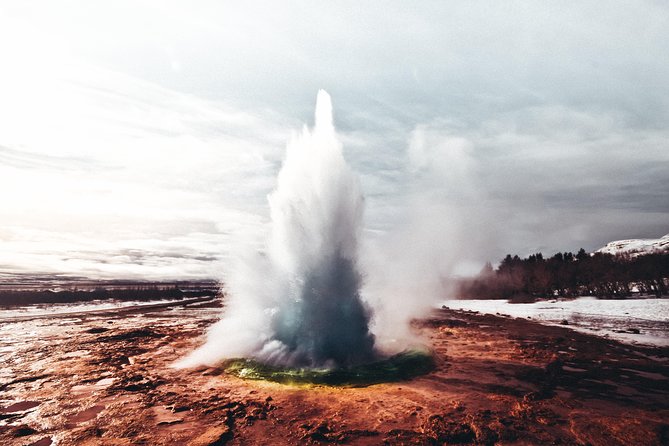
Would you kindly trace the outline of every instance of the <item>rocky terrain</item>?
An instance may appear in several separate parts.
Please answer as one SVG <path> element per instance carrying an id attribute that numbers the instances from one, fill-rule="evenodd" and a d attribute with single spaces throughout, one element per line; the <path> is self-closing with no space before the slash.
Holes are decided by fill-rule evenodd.
<path id="1" fill-rule="evenodd" d="M 408 445 L 473 444 L 494 445 L 669 445 L 669 348 L 633 346 L 572 331 L 568 327 L 544 326 L 529 320 L 442 309 L 414 325 L 434 351 L 437 367 L 430 373 L 410 380 L 359 387 L 298 386 L 240 379 L 218 368 L 179 370 L 170 366 L 202 342 L 207 327 L 217 319 L 221 308 L 210 300 L 177 306 L 21 320 L 0 320 L 0 445 L 262 445 L 301 444 Z"/>

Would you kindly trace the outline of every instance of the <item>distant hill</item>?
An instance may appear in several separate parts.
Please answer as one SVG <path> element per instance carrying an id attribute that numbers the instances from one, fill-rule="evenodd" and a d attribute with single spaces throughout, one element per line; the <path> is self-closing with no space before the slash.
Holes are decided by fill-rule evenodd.
<path id="1" fill-rule="evenodd" d="M 668 234 L 658 239 L 633 239 L 613 241 L 594 252 L 615 255 L 620 254 L 628 254 L 632 256 L 636 256 L 654 253 L 669 253 L 669 234 Z"/>
<path id="2" fill-rule="evenodd" d="M 190 281 L 158 282 L 118 280 L 96 281 L 81 278 L 42 276 L 25 276 L 4 275 L 0 274 L 0 308 L 36 304 L 85 302 L 98 300 L 140 301 L 144 302 L 155 300 L 180 299 L 207 296 L 216 296 L 220 291 L 220 283 L 213 281 Z"/>

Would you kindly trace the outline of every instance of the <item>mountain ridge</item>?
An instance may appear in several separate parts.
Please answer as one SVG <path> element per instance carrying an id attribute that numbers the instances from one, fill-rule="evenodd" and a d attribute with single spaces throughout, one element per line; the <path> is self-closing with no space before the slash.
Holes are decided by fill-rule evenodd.
<path id="1" fill-rule="evenodd" d="M 669 234 L 667 234 L 658 239 L 629 239 L 612 241 L 608 243 L 603 247 L 595 251 L 595 253 L 602 253 L 615 255 L 620 254 L 626 254 L 634 256 L 644 255 L 656 253 L 662 253 L 669 252 Z"/>

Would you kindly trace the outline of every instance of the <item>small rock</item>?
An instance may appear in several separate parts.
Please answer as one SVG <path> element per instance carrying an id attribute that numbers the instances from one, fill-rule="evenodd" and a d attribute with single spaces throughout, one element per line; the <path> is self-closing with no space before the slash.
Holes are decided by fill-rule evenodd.
<path id="1" fill-rule="evenodd" d="M 203 371 L 202 374 L 204 376 L 218 376 L 222 374 L 224 370 L 222 368 L 216 367 L 210 367 Z"/>
<path id="2" fill-rule="evenodd" d="M 412 445 L 419 446 L 434 445 L 436 440 L 425 433 L 423 433 L 411 430 L 401 429 L 393 429 L 387 433 L 383 443 L 385 445 Z"/>
<path id="3" fill-rule="evenodd" d="M 170 425 L 182 423 L 184 420 L 180 418 L 179 419 L 165 420 L 161 421 L 157 423 L 158 426 L 165 425 Z"/>
<path id="4" fill-rule="evenodd" d="M 569 321 L 565 319 L 564 319 L 559 323 L 562 325 L 569 325 Z"/>
<path id="5" fill-rule="evenodd" d="M 262 417 L 263 413 L 263 411 L 261 408 L 257 407 L 250 411 L 249 416 L 256 417 L 254 418 L 258 418 Z"/>
<path id="6" fill-rule="evenodd" d="M 469 424 L 462 422 L 459 423 L 445 420 L 442 416 L 434 415 L 429 417 L 423 427 L 423 431 L 428 435 L 436 440 L 439 444 L 448 443 L 472 443 L 476 437 L 476 435 Z"/>
<path id="7" fill-rule="evenodd" d="M 207 429 L 203 434 L 187 443 L 191 446 L 217 446 L 224 445 L 233 438 L 233 431 L 229 426 L 225 425 L 214 427 Z"/>
<path id="8" fill-rule="evenodd" d="M 15 437 L 21 437 L 35 434 L 38 432 L 34 429 L 26 425 L 19 425 L 13 430 L 12 435 Z"/>
<path id="9" fill-rule="evenodd" d="M 470 424 L 471 430 L 474 432 L 477 444 L 489 445 L 491 446 L 495 444 L 498 440 L 498 436 L 496 432 L 495 432 L 483 423 L 474 422 Z"/>
<path id="10" fill-rule="evenodd" d="M 456 411 L 461 412 L 465 411 L 466 408 L 464 404 L 460 401 L 454 401 L 452 404 L 453 409 Z"/>

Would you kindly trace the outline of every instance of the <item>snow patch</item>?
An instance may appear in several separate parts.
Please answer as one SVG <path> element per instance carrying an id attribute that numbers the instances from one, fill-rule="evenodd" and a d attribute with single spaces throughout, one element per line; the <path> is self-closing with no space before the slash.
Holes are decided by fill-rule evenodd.
<path id="1" fill-rule="evenodd" d="M 635 257 L 636 256 L 657 253 L 669 252 L 669 234 L 668 234 L 658 239 L 633 239 L 613 241 L 594 252 L 615 255 L 620 254 L 628 254 Z"/>

